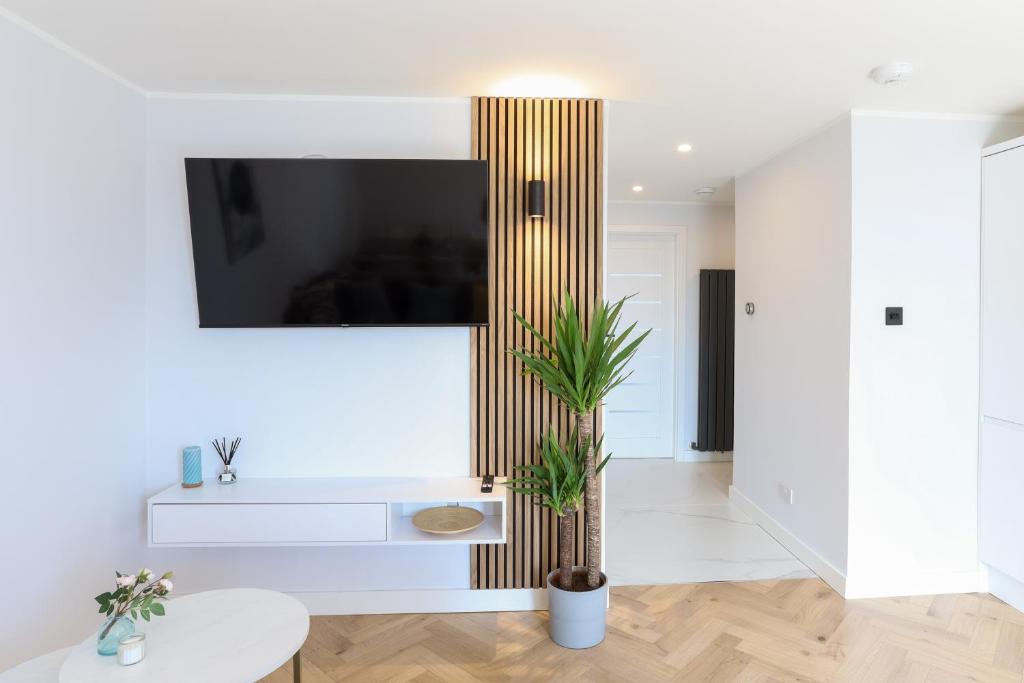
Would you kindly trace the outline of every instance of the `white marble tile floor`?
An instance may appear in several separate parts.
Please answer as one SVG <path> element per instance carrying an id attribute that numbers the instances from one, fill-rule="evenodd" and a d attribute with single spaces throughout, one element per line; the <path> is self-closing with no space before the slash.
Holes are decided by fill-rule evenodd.
<path id="1" fill-rule="evenodd" d="M 732 476 L 732 462 L 687 463 L 666 459 L 618 460 L 612 459 L 606 469 L 606 571 L 612 585 L 642 585 L 812 577 L 813 573 L 741 511 L 729 502 L 728 489 Z"/>

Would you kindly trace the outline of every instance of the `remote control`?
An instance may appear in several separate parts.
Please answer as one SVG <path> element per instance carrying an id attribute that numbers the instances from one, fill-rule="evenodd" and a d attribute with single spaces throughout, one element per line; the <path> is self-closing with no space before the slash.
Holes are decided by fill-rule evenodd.
<path id="1" fill-rule="evenodd" d="M 490 493 L 493 491 L 494 481 L 494 476 L 489 474 L 482 477 L 481 493 Z"/>

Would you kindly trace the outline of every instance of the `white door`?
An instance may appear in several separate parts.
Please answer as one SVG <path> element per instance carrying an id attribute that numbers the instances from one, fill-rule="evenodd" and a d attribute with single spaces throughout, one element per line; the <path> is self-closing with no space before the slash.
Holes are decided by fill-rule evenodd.
<path id="1" fill-rule="evenodd" d="M 605 452 L 610 452 L 614 458 L 669 458 L 674 456 L 676 288 L 676 240 L 682 238 L 674 234 L 641 234 L 630 232 L 609 232 L 606 299 L 612 302 L 629 295 L 633 295 L 623 308 L 619 330 L 623 330 L 634 321 L 638 321 L 637 330 L 653 329 L 651 333 L 641 345 L 629 368 L 634 373 L 607 397 L 605 409 Z"/>

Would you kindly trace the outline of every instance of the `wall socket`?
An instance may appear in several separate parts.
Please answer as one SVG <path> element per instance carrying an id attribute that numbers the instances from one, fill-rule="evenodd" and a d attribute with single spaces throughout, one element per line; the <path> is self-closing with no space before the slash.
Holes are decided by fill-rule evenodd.
<path id="1" fill-rule="evenodd" d="M 792 505 L 794 501 L 794 494 L 793 489 L 785 485 L 780 483 L 779 486 L 779 494 L 782 499 L 788 504 Z"/>

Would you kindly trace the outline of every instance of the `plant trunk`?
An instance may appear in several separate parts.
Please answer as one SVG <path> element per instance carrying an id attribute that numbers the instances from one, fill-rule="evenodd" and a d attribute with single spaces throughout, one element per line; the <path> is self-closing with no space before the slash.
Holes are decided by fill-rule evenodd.
<path id="1" fill-rule="evenodd" d="M 600 584 L 601 560 L 601 516 L 599 483 L 596 470 L 596 456 L 594 446 L 594 412 L 583 414 L 576 414 L 578 437 L 586 445 L 585 458 L 586 486 L 585 495 L 587 566 L 587 581 L 589 589 L 597 588 Z"/>
<path id="2" fill-rule="evenodd" d="M 575 531 L 576 511 L 572 510 L 569 514 L 559 517 L 559 585 L 561 589 L 570 592 L 574 590 L 573 572 L 575 549 Z"/>

